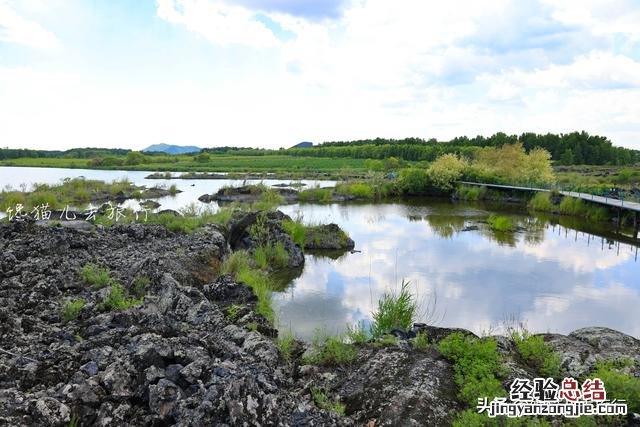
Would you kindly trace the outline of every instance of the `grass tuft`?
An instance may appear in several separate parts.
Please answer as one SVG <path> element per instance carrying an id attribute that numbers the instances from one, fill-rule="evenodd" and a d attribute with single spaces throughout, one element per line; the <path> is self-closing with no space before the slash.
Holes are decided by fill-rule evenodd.
<path id="1" fill-rule="evenodd" d="M 81 298 L 77 298 L 79 299 L 75 299 L 67 301 L 62 308 L 62 316 L 65 321 L 69 321 L 74 320 L 78 317 L 80 313 L 86 304 L 85 300 Z"/>
<path id="2" fill-rule="evenodd" d="M 414 320 L 417 309 L 417 304 L 409 289 L 410 282 L 403 281 L 399 293 L 393 292 L 385 292 L 378 302 L 378 306 L 377 311 L 373 313 L 373 323 L 371 327 L 371 333 L 376 338 L 394 329 L 399 329 L 406 330 L 410 328 Z"/>
<path id="3" fill-rule="evenodd" d="M 114 283 L 111 287 L 110 291 L 101 304 L 100 307 L 103 311 L 110 311 L 123 310 L 141 305 L 143 300 L 128 297 L 124 289 L 120 284 Z"/>
<path id="4" fill-rule="evenodd" d="M 328 395 L 324 390 L 313 387 L 310 391 L 315 404 L 318 408 L 326 410 L 332 411 L 341 416 L 345 415 L 346 406 L 340 402 L 337 397 L 333 402 L 328 396 Z"/>
<path id="5" fill-rule="evenodd" d="M 112 282 L 110 275 L 109 270 L 101 267 L 96 264 L 92 263 L 86 263 L 80 271 L 80 275 L 83 281 L 97 289 L 103 288 L 108 285 Z"/>

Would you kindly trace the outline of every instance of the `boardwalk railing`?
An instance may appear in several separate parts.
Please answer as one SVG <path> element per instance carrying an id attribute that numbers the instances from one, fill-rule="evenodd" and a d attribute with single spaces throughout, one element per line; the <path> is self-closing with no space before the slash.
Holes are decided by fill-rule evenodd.
<path id="1" fill-rule="evenodd" d="M 627 200 L 626 202 L 624 199 L 623 193 L 620 198 L 608 196 L 607 194 L 601 195 L 576 191 L 570 191 L 559 189 L 553 189 L 530 187 L 523 186 L 507 185 L 480 183 L 474 182 L 460 181 L 457 183 L 466 185 L 513 190 L 540 192 L 547 192 L 556 191 L 560 194 L 593 202 L 636 212 L 640 212 L 640 203 Z"/>

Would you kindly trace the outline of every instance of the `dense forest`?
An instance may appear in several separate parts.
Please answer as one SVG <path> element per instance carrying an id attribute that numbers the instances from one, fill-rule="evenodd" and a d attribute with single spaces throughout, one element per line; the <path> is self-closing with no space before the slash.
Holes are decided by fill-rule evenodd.
<path id="1" fill-rule="evenodd" d="M 473 158 L 482 147 L 501 147 L 507 144 L 520 143 L 527 152 L 535 148 L 542 148 L 548 151 L 556 164 L 565 165 L 631 165 L 640 162 L 640 151 L 614 146 L 606 137 L 589 134 L 585 132 L 574 132 L 565 134 L 546 134 L 524 133 L 520 135 L 508 135 L 500 132 L 489 137 L 477 136 L 473 138 L 458 137 L 448 141 L 438 141 L 434 139 L 407 138 L 399 140 L 378 138 L 365 140 L 326 142 L 312 147 L 281 149 L 277 150 L 254 148 L 218 147 L 204 149 L 196 160 L 206 161 L 206 155 L 226 155 L 249 156 L 283 155 L 303 157 L 343 158 L 366 159 L 388 159 L 393 158 L 409 161 L 433 161 L 444 154 L 452 153 L 467 158 Z M 19 149 L 0 149 L 0 160 L 23 158 L 60 158 L 95 159 L 95 166 L 105 166 L 121 164 L 137 164 L 145 162 L 141 154 L 124 149 L 81 148 L 62 151 L 54 151 Z M 143 156 L 166 156 L 165 153 L 147 153 Z"/>

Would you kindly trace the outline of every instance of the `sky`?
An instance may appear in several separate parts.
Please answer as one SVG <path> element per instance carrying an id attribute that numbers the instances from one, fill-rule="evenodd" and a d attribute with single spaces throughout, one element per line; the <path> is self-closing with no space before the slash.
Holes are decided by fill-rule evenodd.
<path id="1" fill-rule="evenodd" d="M 447 140 L 457 136 L 490 135 L 500 131 L 508 133 L 585 131 L 609 137 L 617 145 L 640 149 L 640 0 L 541 0 L 478 0 L 437 2 L 414 0 L 0 0 L 0 147 L 50 149 L 81 147 L 112 147 L 138 149 L 159 143 L 207 147 L 231 145 L 273 148 L 288 147 L 302 141 L 317 142 L 382 137 L 394 138 L 417 137 Z"/>

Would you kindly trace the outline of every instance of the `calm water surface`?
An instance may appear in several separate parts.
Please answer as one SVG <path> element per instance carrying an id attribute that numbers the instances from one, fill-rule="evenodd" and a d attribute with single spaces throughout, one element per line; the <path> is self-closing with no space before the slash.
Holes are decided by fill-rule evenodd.
<path id="1" fill-rule="evenodd" d="M 431 200 L 376 204 L 290 205 L 280 208 L 293 217 L 302 217 L 306 223 L 335 222 L 345 229 L 355 241 L 358 252 L 332 256 L 307 255 L 303 273 L 275 295 L 280 329 L 290 329 L 301 338 L 310 338 L 318 327 L 333 333 L 343 331 L 347 325 L 360 321 L 369 322 L 377 300 L 383 292 L 398 288 L 403 279 L 408 281 L 421 302 L 423 319 L 441 326 L 463 327 L 478 332 L 500 332 L 505 323 L 523 320 L 532 331 L 566 333 L 581 327 L 597 325 L 612 327 L 640 338 L 640 265 L 637 245 L 577 220 L 533 217 L 525 212 L 501 209 L 501 214 L 511 216 L 523 229 L 515 233 L 493 233 L 482 221 L 498 209 L 480 205 Z M 66 177 L 84 176 L 89 179 L 113 180 L 126 177 L 137 184 L 150 186 L 175 183 L 183 193 L 158 200 L 164 208 L 177 209 L 197 201 L 197 196 L 217 191 L 222 185 L 242 183 L 230 180 L 147 180 L 143 178 L 151 172 L 138 172 L 0 167 L 0 186 L 10 185 L 14 188 L 38 182 L 55 183 Z M 264 180 L 267 185 L 290 181 Z M 325 181 L 320 185 L 333 185 Z"/>

